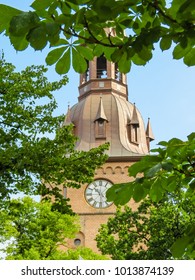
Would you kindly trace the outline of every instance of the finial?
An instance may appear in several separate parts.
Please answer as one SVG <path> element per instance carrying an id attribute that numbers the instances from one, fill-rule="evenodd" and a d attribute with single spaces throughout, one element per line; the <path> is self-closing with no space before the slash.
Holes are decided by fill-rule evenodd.
<path id="1" fill-rule="evenodd" d="M 65 115 L 64 125 L 69 125 L 71 122 L 72 124 L 71 119 L 71 112 L 70 107 L 70 103 L 68 100 L 68 107 L 66 117 Z"/>
<path id="2" fill-rule="evenodd" d="M 130 124 L 139 126 L 139 121 L 136 108 L 135 103 L 134 103 L 132 115 L 131 119 Z"/>
<path id="3" fill-rule="evenodd" d="M 150 140 L 151 141 L 155 139 L 153 134 L 151 125 L 150 121 L 150 117 L 148 117 L 148 121 L 146 131 L 146 135 Z"/>

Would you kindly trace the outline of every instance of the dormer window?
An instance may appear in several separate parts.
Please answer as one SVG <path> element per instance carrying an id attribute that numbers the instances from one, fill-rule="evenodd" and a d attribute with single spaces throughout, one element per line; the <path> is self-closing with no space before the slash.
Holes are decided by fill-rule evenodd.
<path id="1" fill-rule="evenodd" d="M 107 78 L 107 63 L 106 59 L 103 55 L 97 58 L 97 78 Z"/>
<path id="2" fill-rule="evenodd" d="M 133 124 L 129 123 L 128 126 L 128 130 L 130 131 L 128 131 L 130 142 L 135 144 L 139 144 L 139 135 L 138 137 L 139 133 L 139 124 Z"/>
<path id="3" fill-rule="evenodd" d="M 129 123 L 128 124 L 128 128 L 127 126 L 128 132 L 128 136 L 131 143 L 135 144 L 139 144 L 139 121 L 136 108 L 135 103 L 134 105 L 132 115 L 132 117 Z"/>
<path id="4" fill-rule="evenodd" d="M 108 121 L 106 116 L 105 113 L 103 105 L 102 97 L 100 97 L 100 101 L 98 110 L 95 121 L 94 120 L 95 126 L 95 138 L 98 139 L 106 139 L 106 126 Z"/>
<path id="5" fill-rule="evenodd" d="M 103 119 L 99 118 L 101 119 L 96 120 L 95 123 L 95 138 L 98 139 L 106 139 L 106 125 L 107 121 Z"/>

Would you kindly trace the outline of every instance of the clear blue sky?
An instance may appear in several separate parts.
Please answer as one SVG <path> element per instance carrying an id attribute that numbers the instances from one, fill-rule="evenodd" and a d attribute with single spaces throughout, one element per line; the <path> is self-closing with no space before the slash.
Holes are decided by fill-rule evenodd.
<path id="1" fill-rule="evenodd" d="M 172 59 L 171 51 L 161 52 L 157 46 L 152 59 L 145 67 L 134 66 L 128 75 L 129 102 L 135 103 L 142 114 L 146 124 L 148 116 L 150 117 L 155 138 L 155 141 L 152 142 L 152 149 L 160 140 L 168 140 L 175 137 L 185 140 L 188 134 L 195 131 L 195 67 L 190 68 L 184 65 L 182 60 L 177 61 Z M 4 51 L 6 60 L 13 63 L 19 71 L 27 66 L 34 64 L 36 65 L 45 64 L 45 58 L 47 50 L 36 52 L 30 48 L 22 52 L 17 53 L 10 44 L 9 39 L 1 34 L 0 37 L 0 48 Z M 59 91 L 56 96 L 59 106 L 56 114 L 66 113 L 69 101 L 71 106 L 77 102 L 78 92 L 79 75 L 73 71 L 68 72 L 69 84 Z M 0 3 L 8 5 L 27 11 L 29 10 L 29 6 L 34 0 L 0 0 Z M 59 79 L 59 75 L 55 73 L 54 67 L 50 66 L 47 76 L 51 80 Z"/>

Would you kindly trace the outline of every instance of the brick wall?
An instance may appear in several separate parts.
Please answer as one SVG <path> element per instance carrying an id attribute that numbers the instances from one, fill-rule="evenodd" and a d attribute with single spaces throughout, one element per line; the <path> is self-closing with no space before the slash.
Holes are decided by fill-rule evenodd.
<path id="1" fill-rule="evenodd" d="M 72 206 L 73 211 L 79 214 L 81 223 L 81 229 L 80 233 L 76 236 L 74 240 L 69 240 L 69 246 L 74 249 L 78 244 L 74 244 L 75 239 L 79 239 L 81 241 L 80 245 L 91 248 L 96 252 L 98 252 L 96 245 L 95 238 L 98 232 L 100 225 L 106 223 L 109 217 L 115 213 L 116 209 L 115 205 L 113 204 L 107 208 L 101 209 L 96 209 L 91 206 L 86 202 L 84 194 L 87 184 L 85 184 L 79 189 L 67 189 L 67 197 L 70 198 L 70 203 Z M 113 184 L 118 183 L 127 182 L 132 179 L 128 176 L 128 167 L 134 163 L 120 162 L 106 162 L 101 168 L 97 170 L 95 174 L 94 179 L 106 179 L 112 182 Z M 131 200 L 128 204 L 133 208 L 131 209 L 136 209 L 137 206 L 135 202 Z"/>

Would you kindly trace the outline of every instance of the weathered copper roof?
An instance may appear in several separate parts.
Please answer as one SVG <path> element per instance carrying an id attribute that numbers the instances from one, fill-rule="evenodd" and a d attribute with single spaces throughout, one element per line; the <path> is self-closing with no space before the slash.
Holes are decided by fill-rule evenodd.
<path id="1" fill-rule="evenodd" d="M 71 112 L 69 104 L 68 107 L 68 111 L 67 111 L 63 125 L 68 125 L 72 124 L 71 117 Z"/>
<path id="2" fill-rule="evenodd" d="M 76 146 L 76 150 L 82 150 L 87 151 L 92 148 L 96 147 L 106 142 L 110 142 L 110 148 L 108 152 L 109 157 L 127 157 L 144 155 L 148 153 L 148 148 L 146 138 L 146 134 L 143 120 L 141 115 L 137 108 L 123 97 L 112 92 L 103 94 L 92 93 L 80 101 L 70 109 L 70 118 L 75 127 L 75 134 L 79 139 Z M 95 134 L 95 126 L 94 121 L 99 118 L 107 120 L 106 127 L 106 139 L 96 139 Z M 132 143 L 129 138 L 128 128 L 131 121 L 139 123 L 139 139 L 138 143 Z"/>

